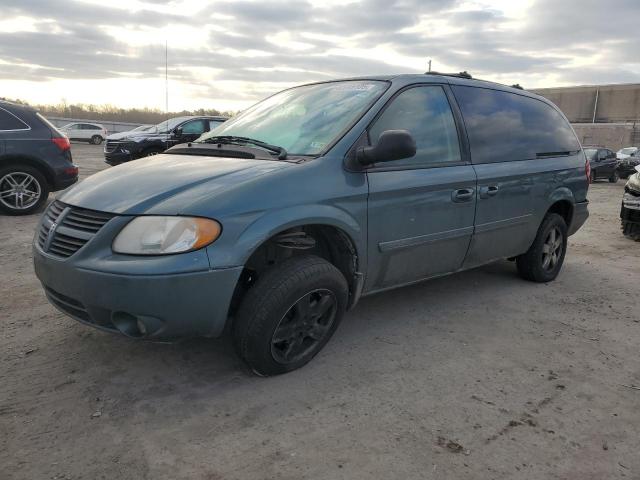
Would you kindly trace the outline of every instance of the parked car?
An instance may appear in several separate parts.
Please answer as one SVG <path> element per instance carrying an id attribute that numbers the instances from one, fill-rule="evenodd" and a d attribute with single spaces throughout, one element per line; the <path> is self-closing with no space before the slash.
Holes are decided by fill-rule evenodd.
<path id="1" fill-rule="evenodd" d="M 238 354 L 259 375 L 274 375 L 301 367 L 323 348 L 347 311 L 363 296 L 515 256 L 518 274 L 533 282 L 551 282 L 559 274 L 567 249 L 567 237 L 577 231 L 588 217 L 587 198 L 589 165 L 569 122 L 549 100 L 522 90 L 451 75 L 424 74 L 325 82 L 292 88 L 264 100 L 195 142 L 175 146 L 159 158 L 147 158 L 93 175 L 59 197 L 42 218 L 33 243 L 35 270 L 51 303 L 71 317 L 98 328 L 136 338 L 153 339 L 193 336 L 219 336 L 229 325 Z"/>
<path id="2" fill-rule="evenodd" d="M 0 100 L 0 210 L 7 214 L 16 215 L 30 214 L 39 209 L 48 198 L 49 192 L 65 188 L 77 181 L 78 169 L 72 162 L 69 139 L 66 137 L 33 108 Z"/>
<path id="3" fill-rule="evenodd" d="M 623 198 L 620 216 L 622 229 L 624 235 L 637 241 L 640 241 L 640 166 L 635 166 L 636 173 L 631 176 L 625 186 L 625 191 Z"/>
<path id="4" fill-rule="evenodd" d="M 623 160 L 628 158 L 631 156 L 633 156 L 638 153 L 639 148 L 637 147 L 625 147 L 621 149 L 616 153 L 618 159 Z"/>
<path id="5" fill-rule="evenodd" d="M 632 151 L 621 160 L 619 160 L 618 169 L 619 176 L 624 179 L 626 179 L 630 176 L 636 173 L 635 167 L 640 166 L 640 151 L 636 150 L 637 151 Z"/>
<path id="6" fill-rule="evenodd" d="M 611 183 L 616 183 L 619 178 L 618 169 L 617 171 L 618 161 L 616 155 L 614 152 L 606 148 L 600 147 L 584 147 L 585 154 L 590 163 L 591 173 L 591 183 L 599 179 L 606 179 Z"/>
<path id="7" fill-rule="evenodd" d="M 66 135 L 70 140 L 85 141 L 95 145 L 99 145 L 107 138 L 108 132 L 102 125 L 90 123 L 71 123 L 60 128 L 60 131 Z"/>
<path id="8" fill-rule="evenodd" d="M 131 132 L 147 131 L 152 129 L 155 128 L 155 125 L 141 125 L 131 130 Z"/>
<path id="9" fill-rule="evenodd" d="M 195 140 L 203 134 L 212 130 L 227 120 L 226 117 L 214 116 L 185 116 L 170 119 L 146 130 L 126 132 L 113 134 L 108 137 L 104 148 L 105 162 L 113 166 L 139 158 L 156 155 L 163 152 L 168 148 L 177 144 Z"/>

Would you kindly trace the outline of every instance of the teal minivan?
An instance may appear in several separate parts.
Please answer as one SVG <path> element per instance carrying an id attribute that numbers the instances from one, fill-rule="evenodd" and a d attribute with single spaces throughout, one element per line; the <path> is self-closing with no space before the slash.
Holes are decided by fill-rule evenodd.
<path id="1" fill-rule="evenodd" d="M 34 268 L 51 303 L 69 316 L 100 329 L 142 339 L 171 339 L 189 336 L 219 336 L 228 328 L 241 358 L 259 375 L 273 375 L 299 368 L 319 352 L 334 333 L 345 312 L 363 296 L 513 257 L 521 277 L 534 282 L 550 282 L 559 274 L 567 248 L 567 237 L 577 231 L 587 218 L 588 161 L 566 117 L 548 100 L 523 90 L 471 79 L 468 75 L 427 74 L 363 78 L 308 84 L 276 93 L 192 142 L 175 146 L 165 153 L 97 173 L 60 195 L 45 211 L 34 239 Z"/>

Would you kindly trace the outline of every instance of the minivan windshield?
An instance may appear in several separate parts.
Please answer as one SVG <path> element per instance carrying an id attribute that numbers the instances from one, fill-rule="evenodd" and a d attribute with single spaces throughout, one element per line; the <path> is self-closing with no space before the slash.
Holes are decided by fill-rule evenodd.
<path id="1" fill-rule="evenodd" d="M 383 81 L 369 80 L 353 80 L 307 85 L 285 90 L 270 97 L 251 107 L 236 117 L 222 124 L 213 131 L 202 135 L 196 142 L 203 142 L 213 137 L 224 136 L 245 137 L 281 147 L 293 155 L 317 155 L 335 141 L 341 133 L 362 115 L 365 110 L 386 90 L 388 83 Z"/>

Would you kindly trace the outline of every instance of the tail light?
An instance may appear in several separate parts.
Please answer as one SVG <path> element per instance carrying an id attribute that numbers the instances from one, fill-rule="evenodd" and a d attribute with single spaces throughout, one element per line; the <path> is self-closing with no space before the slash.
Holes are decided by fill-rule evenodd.
<path id="1" fill-rule="evenodd" d="M 64 136 L 65 137 L 55 137 L 50 140 L 63 152 L 70 149 L 71 147 L 70 142 L 68 137 Z"/>
<path id="2" fill-rule="evenodd" d="M 585 161 L 585 172 L 588 184 L 589 183 L 591 183 L 591 166 L 588 158 L 586 158 Z"/>

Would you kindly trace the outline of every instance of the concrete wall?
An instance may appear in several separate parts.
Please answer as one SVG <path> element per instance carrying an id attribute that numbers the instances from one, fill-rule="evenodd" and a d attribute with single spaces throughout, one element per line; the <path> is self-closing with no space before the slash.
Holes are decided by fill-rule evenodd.
<path id="1" fill-rule="evenodd" d="M 117 122 L 82 119 L 78 119 L 57 117 L 46 117 L 55 127 L 61 127 L 70 123 L 94 123 L 103 125 L 107 130 L 109 134 L 114 133 L 129 131 L 141 125 L 140 123 Z"/>
<path id="2" fill-rule="evenodd" d="M 595 145 L 607 147 L 615 151 L 628 146 L 640 146 L 640 124 L 635 125 L 630 123 L 622 124 L 611 123 L 607 124 L 605 123 L 590 124 L 573 124 L 573 127 L 578 137 L 583 145 Z"/>
<path id="3" fill-rule="evenodd" d="M 536 89 L 532 91 L 547 98 L 556 104 L 565 114 L 572 123 L 582 123 L 593 122 L 595 108 L 595 122 L 602 123 L 640 122 L 640 84 L 620 84 L 614 85 L 586 86 Z"/>

